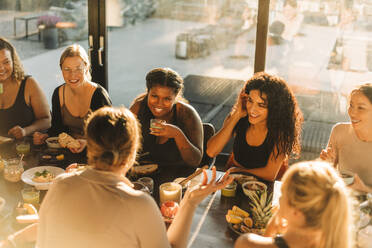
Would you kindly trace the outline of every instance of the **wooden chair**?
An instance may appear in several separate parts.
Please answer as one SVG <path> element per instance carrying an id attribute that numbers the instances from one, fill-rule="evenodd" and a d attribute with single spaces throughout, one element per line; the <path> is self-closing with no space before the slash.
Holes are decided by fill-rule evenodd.
<path id="1" fill-rule="evenodd" d="M 208 140 L 215 134 L 215 130 L 214 126 L 210 123 L 203 123 L 203 131 L 204 135 L 203 144 L 203 155 L 202 160 L 200 164 L 200 167 L 206 165 L 210 166 L 208 167 L 210 168 L 214 165 L 215 161 L 216 158 L 212 158 L 207 155 L 206 152 Z"/>

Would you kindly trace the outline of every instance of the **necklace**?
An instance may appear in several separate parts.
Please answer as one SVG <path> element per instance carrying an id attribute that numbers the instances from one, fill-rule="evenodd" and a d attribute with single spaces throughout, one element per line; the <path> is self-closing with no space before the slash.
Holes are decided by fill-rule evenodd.
<path id="1" fill-rule="evenodd" d="M 3 83 L 0 83 L 0 94 L 3 94 Z"/>

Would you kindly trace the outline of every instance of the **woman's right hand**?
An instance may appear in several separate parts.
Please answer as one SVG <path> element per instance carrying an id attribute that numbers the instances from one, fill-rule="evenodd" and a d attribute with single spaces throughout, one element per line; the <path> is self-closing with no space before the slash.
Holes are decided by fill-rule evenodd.
<path id="1" fill-rule="evenodd" d="M 184 203 L 186 203 L 190 204 L 195 207 L 210 194 L 225 187 L 229 184 L 234 180 L 233 177 L 229 176 L 229 172 L 226 172 L 222 179 L 218 181 L 216 181 L 216 169 L 214 165 L 212 168 L 212 177 L 209 183 L 208 182 L 208 178 L 207 174 L 205 170 L 203 170 L 203 180 L 202 184 L 191 188 L 186 191 L 184 199 Z"/>
<path id="2" fill-rule="evenodd" d="M 247 99 L 248 95 L 245 92 L 245 88 L 243 88 L 240 92 L 236 101 L 232 109 L 231 113 L 232 115 L 235 114 L 239 116 L 239 119 L 244 117 L 247 115 L 246 104 Z"/>
<path id="3" fill-rule="evenodd" d="M 48 134 L 41 133 L 39 132 L 35 132 L 33 135 L 33 142 L 35 145 L 39 145 L 44 144 L 46 139 L 48 138 Z"/>
<path id="4" fill-rule="evenodd" d="M 322 150 L 320 154 L 320 158 L 323 160 L 333 163 L 334 163 L 336 157 L 335 154 L 334 150 L 331 145 L 327 145 L 329 146 L 327 148 Z"/>

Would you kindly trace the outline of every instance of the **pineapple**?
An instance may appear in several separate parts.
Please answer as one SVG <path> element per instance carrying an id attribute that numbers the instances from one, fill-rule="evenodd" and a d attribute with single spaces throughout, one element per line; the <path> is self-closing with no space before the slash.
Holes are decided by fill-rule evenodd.
<path id="1" fill-rule="evenodd" d="M 272 192 L 268 195 L 266 190 L 262 191 L 256 191 L 251 195 L 249 197 L 251 201 L 249 204 L 250 204 L 251 208 L 252 218 L 254 222 L 254 227 L 258 229 L 263 229 L 265 228 L 267 223 L 271 217 L 272 215 L 271 208 L 272 210 Z"/>

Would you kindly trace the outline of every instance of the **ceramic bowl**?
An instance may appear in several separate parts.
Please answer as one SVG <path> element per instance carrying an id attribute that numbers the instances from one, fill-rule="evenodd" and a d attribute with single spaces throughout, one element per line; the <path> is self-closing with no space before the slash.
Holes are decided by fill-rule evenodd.
<path id="1" fill-rule="evenodd" d="M 258 191 L 266 191 L 267 189 L 266 183 L 265 185 L 264 183 L 257 181 L 249 181 L 244 183 L 243 182 L 242 187 L 243 191 L 246 196 L 251 197 Z"/>

